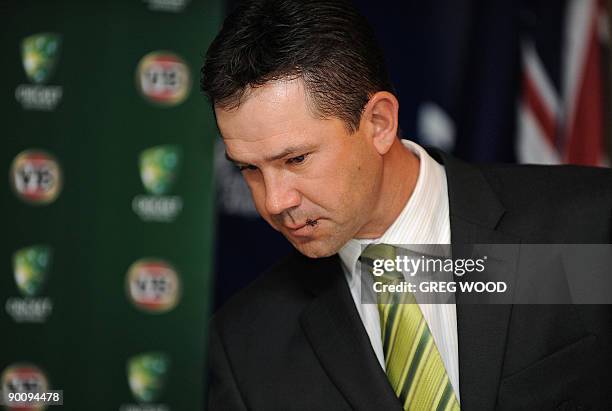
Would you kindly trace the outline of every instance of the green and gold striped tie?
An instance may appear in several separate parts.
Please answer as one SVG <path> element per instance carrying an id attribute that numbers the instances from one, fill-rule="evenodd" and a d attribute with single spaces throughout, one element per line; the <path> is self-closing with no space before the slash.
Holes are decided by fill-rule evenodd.
<path id="1" fill-rule="evenodd" d="M 384 356 L 387 376 L 405 411 L 459 411 L 460 407 L 432 335 L 413 294 L 405 291 L 405 293 L 379 293 L 378 300 Z M 361 255 L 360 259 L 371 271 L 375 260 L 395 260 L 396 254 L 395 247 L 385 244 L 375 244 L 367 247 Z M 376 279 L 384 284 L 397 284 L 404 279 L 401 273 L 394 271 L 385 273 Z"/>

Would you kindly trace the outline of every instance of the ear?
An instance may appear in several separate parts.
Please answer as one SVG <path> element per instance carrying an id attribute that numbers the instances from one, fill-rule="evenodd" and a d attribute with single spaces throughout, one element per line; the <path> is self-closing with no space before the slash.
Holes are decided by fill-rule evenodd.
<path id="1" fill-rule="evenodd" d="M 391 147 L 397 137 L 398 125 L 398 117 L 399 103 L 397 99 L 393 94 L 386 91 L 379 91 L 372 96 L 365 107 L 362 117 L 362 122 L 366 122 L 359 127 L 365 126 L 368 133 L 371 137 L 374 145 L 379 154 L 384 155 Z"/>

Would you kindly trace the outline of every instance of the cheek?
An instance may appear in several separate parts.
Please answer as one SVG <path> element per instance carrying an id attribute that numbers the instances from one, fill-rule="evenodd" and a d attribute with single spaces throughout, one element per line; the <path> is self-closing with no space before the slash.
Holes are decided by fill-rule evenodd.
<path id="1" fill-rule="evenodd" d="M 315 195 L 322 199 L 327 199 L 327 204 L 329 211 L 333 211 L 350 219 L 357 209 L 362 204 L 365 187 L 360 175 L 354 169 L 351 173 L 347 168 L 340 170 L 334 170 L 333 178 L 330 178 L 315 187 Z"/>
<path id="2" fill-rule="evenodd" d="M 352 209 L 354 214 L 358 214 L 361 212 L 371 210 L 376 194 L 378 183 L 378 177 L 377 168 L 375 163 L 376 159 L 367 159 L 367 162 L 359 162 L 353 163 L 351 168 L 347 167 L 347 171 L 343 176 L 344 183 L 347 188 L 343 194 L 343 202 Z"/>
<path id="3" fill-rule="evenodd" d="M 307 190 L 309 199 L 323 206 L 329 211 L 345 214 L 349 214 L 361 202 L 356 202 L 363 194 L 365 184 L 363 180 L 363 171 L 358 160 L 351 151 L 348 151 L 327 159 L 324 163 L 318 164 L 318 166 L 316 178 L 309 182 L 309 186 Z"/>

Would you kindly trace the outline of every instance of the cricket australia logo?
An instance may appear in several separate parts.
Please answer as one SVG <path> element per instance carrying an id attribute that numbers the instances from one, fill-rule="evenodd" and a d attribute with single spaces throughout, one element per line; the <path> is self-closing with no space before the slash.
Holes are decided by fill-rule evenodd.
<path id="1" fill-rule="evenodd" d="M 163 396 L 168 372 L 170 367 L 170 360 L 167 354 L 163 352 L 146 352 L 134 356 L 128 359 L 126 366 L 128 384 L 132 395 L 139 404 L 122 404 L 119 409 L 122 411 L 170 411 L 167 405 L 158 403 L 159 399 Z"/>
<path id="2" fill-rule="evenodd" d="M 60 36 L 55 33 L 39 33 L 27 37 L 22 40 L 21 45 L 22 64 L 26 75 L 28 79 L 32 84 L 20 84 L 15 91 L 15 96 L 17 100 L 25 110 L 35 110 L 50 111 L 54 110 L 61 100 L 63 93 L 62 87 L 54 85 L 45 85 L 54 73 L 59 58 L 61 42 Z"/>
<path id="3" fill-rule="evenodd" d="M 21 297 L 12 297 L 7 300 L 5 306 L 7 314 L 16 322 L 43 323 L 52 312 L 53 306 L 51 299 L 47 297 L 40 296 L 45 284 L 52 261 L 52 248 L 46 245 L 34 245 L 17 250 L 13 256 L 13 266 L 14 278 L 16 285 Z"/>
<path id="4" fill-rule="evenodd" d="M 141 152 L 139 159 L 140 178 L 143 186 L 149 194 L 143 195 L 137 195 L 132 202 L 132 209 L 143 221 L 172 222 L 178 217 L 183 207 L 183 201 L 180 196 L 168 195 L 176 180 L 180 168 L 181 156 L 181 150 L 179 146 L 171 145 L 162 145 L 149 148 Z"/>

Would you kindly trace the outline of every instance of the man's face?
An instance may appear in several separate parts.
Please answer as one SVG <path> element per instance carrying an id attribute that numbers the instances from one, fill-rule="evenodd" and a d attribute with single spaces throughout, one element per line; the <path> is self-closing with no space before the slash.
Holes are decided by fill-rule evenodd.
<path id="1" fill-rule="evenodd" d="M 344 122 L 336 118 L 318 119 L 308 104 L 302 80 L 272 82 L 250 91 L 237 109 L 229 110 L 215 108 L 219 128 L 224 140 L 228 157 L 239 166 L 252 194 L 257 211 L 272 227 L 279 231 L 301 252 L 310 257 L 321 257 L 335 254 L 349 239 L 359 236 L 364 227 L 369 223 L 379 195 L 382 176 L 382 160 L 368 135 L 367 126 L 354 133 L 349 133 Z"/>

